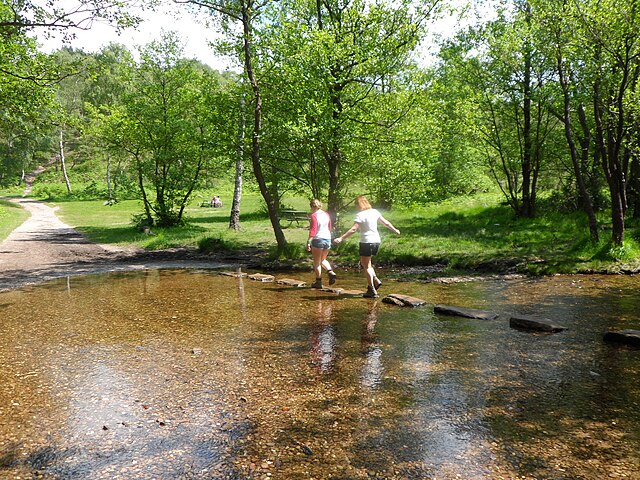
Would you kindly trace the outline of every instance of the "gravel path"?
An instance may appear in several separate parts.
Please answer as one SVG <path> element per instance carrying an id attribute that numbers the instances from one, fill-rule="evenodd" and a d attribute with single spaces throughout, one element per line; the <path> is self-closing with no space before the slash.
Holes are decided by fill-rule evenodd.
<path id="1" fill-rule="evenodd" d="M 30 212 L 31 216 L 20 226 L 13 231 L 5 241 L 0 244 L 0 292 L 56 278 L 92 273 L 153 268 L 219 268 L 224 266 L 235 265 L 238 261 L 204 257 L 191 250 L 179 249 L 150 252 L 138 249 L 91 243 L 79 232 L 56 217 L 56 209 L 36 200 L 22 198 L 12 200 Z"/>

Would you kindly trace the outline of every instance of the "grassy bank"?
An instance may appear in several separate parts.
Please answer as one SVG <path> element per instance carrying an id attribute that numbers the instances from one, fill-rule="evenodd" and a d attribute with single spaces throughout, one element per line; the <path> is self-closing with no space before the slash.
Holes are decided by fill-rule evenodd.
<path id="1" fill-rule="evenodd" d="M 412 208 L 397 208 L 383 214 L 403 232 L 399 238 L 382 227 L 384 243 L 376 262 L 399 265 L 443 265 L 445 272 L 454 273 L 473 271 L 491 272 L 562 273 L 597 271 L 609 273 L 640 270 L 639 225 L 629 225 L 624 249 L 610 246 L 610 230 L 603 229 L 600 242 L 594 245 L 589 239 L 586 220 L 582 214 L 546 214 L 534 219 L 516 219 L 509 207 L 501 204 L 501 197 L 493 195 L 482 195 Z M 148 249 L 160 249 L 182 246 L 235 250 L 256 247 L 275 249 L 274 236 L 262 202 L 257 194 L 246 194 L 243 198 L 241 219 L 242 231 L 236 232 L 228 229 L 230 201 L 222 209 L 200 208 L 201 198 L 195 198 L 186 211 L 187 226 L 179 228 L 153 229 L 151 234 L 146 234 L 132 227 L 131 218 L 142 209 L 138 201 L 124 201 L 109 207 L 98 201 L 59 202 L 61 216 L 65 222 L 75 226 L 98 243 L 132 244 Z M 304 243 L 307 237 L 306 227 L 284 222 L 286 238 L 293 245 L 286 255 L 294 259 L 305 258 Z M 331 252 L 331 260 L 351 265 L 357 262 L 357 237 L 353 236 Z M 341 232 L 350 227 L 355 211 L 341 214 L 339 225 Z M 306 211 L 306 199 L 287 199 L 287 206 Z"/>
<path id="2" fill-rule="evenodd" d="M 4 199 L 0 199 L 0 242 L 6 239 L 9 234 L 17 227 L 23 223 L 29 216 L 29 213 L 16 204 Z"/>

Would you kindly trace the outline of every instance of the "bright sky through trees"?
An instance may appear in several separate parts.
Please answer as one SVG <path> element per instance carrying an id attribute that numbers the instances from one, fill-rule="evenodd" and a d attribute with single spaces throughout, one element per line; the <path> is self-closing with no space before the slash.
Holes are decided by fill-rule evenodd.
<path id="1" fill-rule="evenodd" d="M 159 39 L 163 31 L 175 31 L 184 41 L 185 57 L 194 58 L 218 70 L 231 68 L 229 60 L 216 55 L 209 43 L 215 40 L 217 35 L 213 28 L 208 28 L 191 13 L 171 2 L 166 2 L 153 11 L 146 11 L 139 14 L 145 19 L 137 29 L 129 29 L 118 35 L 115 28 L 104 23 L 95 22 L 89 31 L 76 31 L 76 38 L 70 46 L 89 52 L 96 52 L 109 43 L 121 43 L 133 52 L 140 46 L 147 45 L 150 41 Z M 427 63 L 436 52 L 434 45 L 438 37 L 450 35 L 469 22 L 472 15 L 467 14 L 462 22 L 454 15 L 446 16 L 433 22 L 429 29 L 430 34 L 427 40 L 416 54 L 421 62 Z M 39 38 L 44 50 L 48 52 L 61 48 L 63 44 L 60 36 L 49 39 Z M 451 3 L 456 7 L 462 9 L 466 1 L 458 0 Z"/>
<path id="2" fill-rule="evenodd" d="M 209 43 L 216 39 L 216 33 L 214 29 L 208 28 L 194 16 L 185 9 L 170 3 L 165 3 L 154 12 L 150 11 L 142 12 L 141 16 L 145 19 L 136 29 L 128 29 L 119 35 L 114 27 L 103 23 L 95 22 L 89 31 L 77 31 L 75 40 L 71 43 L 71 47 L 89 52 L 96 52 L 109 43 L 122 43 L 134 53 L 138 46 L 143 46 L 161 37 L 162 32 L 176 31 L 183 40 L 186 57 L 196 59 L 217 69 L 222 70 L 229 67 L 229 61 L 216 55 Z M 63 47 L 62 38 L 58 36 L 50 39 L 39 38 L 44 50 L 49 52 Z"/>

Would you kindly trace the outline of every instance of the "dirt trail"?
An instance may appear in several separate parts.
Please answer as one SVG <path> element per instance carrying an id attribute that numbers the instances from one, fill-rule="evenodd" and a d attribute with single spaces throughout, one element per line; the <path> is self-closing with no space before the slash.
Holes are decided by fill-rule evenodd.
<path id="1" fill-rule="evenodd" d="M 158 252 L 148 252 L 138 249 L 96 244 L 89 241 L 79 232 L 59 219 L 55 213 L 56 209 L 38 201 L 24 198 L 11 200 L 21 205 L 32 214 L 30 218 L 12 232 L 6 240 L 0 244 L 0 291 L 7 290 L 56 278 L 91 273 L 152 268 L 219 268 L 223 266 L 237 263 L 232 259 L 228 261 L 201 256 L 190 250 L 177 249 Z"/>

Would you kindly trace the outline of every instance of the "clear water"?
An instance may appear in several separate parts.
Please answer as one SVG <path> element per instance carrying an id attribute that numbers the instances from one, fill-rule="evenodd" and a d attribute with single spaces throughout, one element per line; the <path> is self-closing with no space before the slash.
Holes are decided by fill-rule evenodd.
<path id="1" fill-rule="evenodd" d="M 0 294 L 0 478 L 121 479 L 230 478 L 334 479 L 517 478 L 563 479 L 640 478 L 640 349 L 604 343 L 601 338 L 608 329 L 640 328 L 639 277 L 554 277 L 541 279 L 440 284 L 386 282 L 380 293 L 400 293 L 425 299 L 432 305 L 414 309 L 387 305 L 379 299 L 343 298 L 316 291 L 223 276 L 214 271 L 153 270 L 71 278 Z M 558 334 L 537 334 L 509 328 L 509 316 L 516 314 L 548 318 L 569 328 Z M 487 321 L 435 315 L 432 303 L 480 309 L 501 314 L 496 320 Z M 362 288 L 362 278 L 342 273 L 337 287 Z M 310 280 L 311 275 L 291 274 L 276 276 Z"/>

